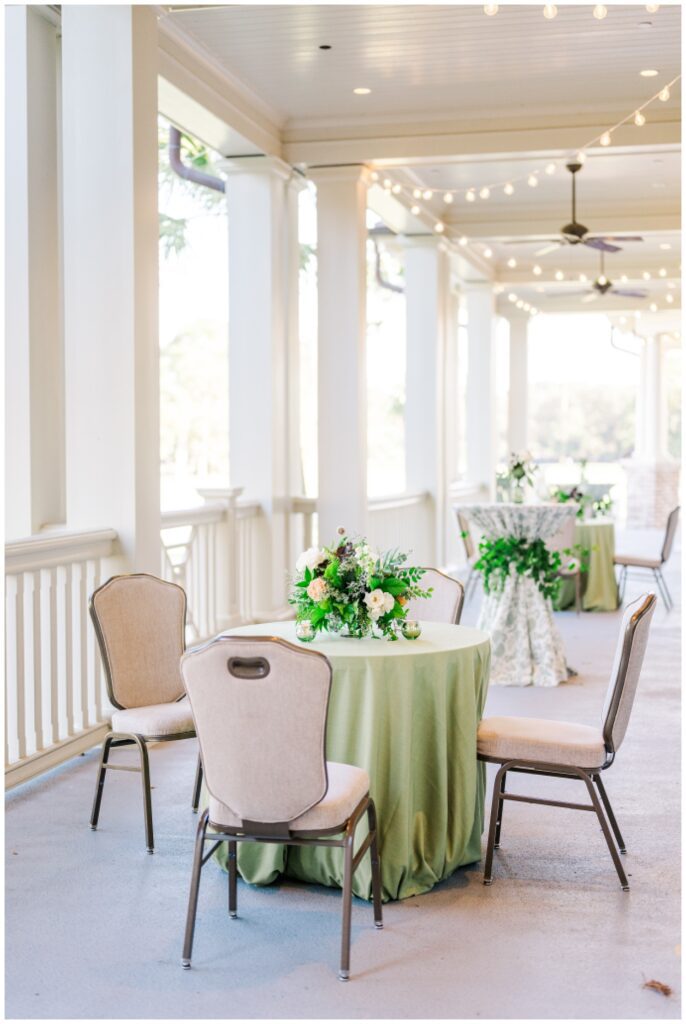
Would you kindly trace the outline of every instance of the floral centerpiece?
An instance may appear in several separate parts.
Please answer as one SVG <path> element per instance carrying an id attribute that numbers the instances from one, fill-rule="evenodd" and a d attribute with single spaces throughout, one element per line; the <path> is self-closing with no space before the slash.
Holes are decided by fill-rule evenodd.
<path id="1" fill-rule="evenodd" d="M 513 485 L 512 494 L 512 500 L 517 503 L 523 502 L 524 498 L 524 484 L 533 485 L 534 479 L 534 475 L 539 467 L 533 463 L 531 454 L 528 451 L 521 454 L 511 452 L 507 470 L 507 476 Z"/>
<path id="2" fill-rule="evenodd" d="M 373 551 L 365 538 L 349 539 L 340 527 L 338 540 L 329 547 L 311 548 L 304 552 L 297 561 L 290 603 L 296 607 L 296 622 L 309 622 L 314 633 L 326 630 L 354 637 L 370 636 L 376 632 L 390 640 L 396 640 L 406 617 L 409 598 L 430 597 L 432 590 L 422 590 L 418 584 L 425 570 L 405 564 L 408 555 L 396 550 L 379 554 Z"/>
<path id="3" fill-rule="evenodd" d="M 579 508 L 576 514 L 578 519 L 585 519 L 590 513 L 590 517 L 607 515 L 612 510 L 613 502 L 608 492 L 597 499 L 580 485 L 569 487 L 557 487 L 552 489 L 551 494 L 552 499 L 559 503 L 566 503 L 573 502 L 578 503 Z"/>

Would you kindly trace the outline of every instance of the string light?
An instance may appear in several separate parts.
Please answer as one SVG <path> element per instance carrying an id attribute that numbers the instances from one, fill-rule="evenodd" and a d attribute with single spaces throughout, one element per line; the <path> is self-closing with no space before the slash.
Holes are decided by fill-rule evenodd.
<path id="1" fill-rule="evenodd" d="M 490 194 L 490 189 L 486 186 L 480 189 L 479 194 L 480 198 L 485 200 L 489 198 Z"/>
<path id="2" fill-rule="evenodd" d="M 401 185 L 396 183 L 392 188 L 392 193 L 397 195 L 398 194 L 402 191 L 402 189 Z"/>
<path id="3" fill-rule="evenodd" d="M 643 279 L 647 281 L 651 279 L 651 275 L 649 271 L 644 271 L 642 275 Z"/>
<path id="4" fill-rule="evenodd" d="M 469 189 L 466 194 L 465 198 L 467 202 L 474 202 L 476 198 L 476 195 L 473 189 Z"/>
<path id="5" fill-rule="evenodd" d="M 585 164 L 586 160 L 586 155 L 583 150 L 576 153 L 576 162 L 580 163 L 581 165 Z"/>
<path id="6" fill-rule="evenodd" d="M 533 270 L 533 274 L 536 276 L 540 276 L 542 272 L 542 268 L 538 265 L 534 265 Z"/>
<path id="7" fill-rule="evenodd" d="M 483 6 L 484 14 L 490 17 L 495 16 L 498 12 L 499 8 L 497 4 L 488 4 Z"/>
<path id="8" fill-rule="evenodd" d="M 465 247 L 468 243 L 468 239 L 467 236 L 461 236 L 458 241 L 458 243 L 461 247 Z"/>
<path id="9" fill-rule="evenodd" d="M 418 188 L 414 188 L 412 194 L 413 198 L 418 199 L 422 198 L 422 189 Z"/>
<path id="10" fill-rule="evenodd" d="M 667 86 L 661 90 L 658 97 L 661 102 L 667 102 L 670 98 L 670 90 L 668 86 Z"/>
<path id="11" fill-rule="evenodd" d="M 674 300 L 674 298 L 672 294 L 671 293 L 667 293 L 666 298 L 667 303 L 672 304 Z"/>
<path id="12" fill-rule="evenodd" d="M 546 19 L 550 20 L 554 19 L 557 15 L 558 11 L 556 6 L 551 4 L 546 4 L 543 9 L 543 14 Z"/>
<path id="13" fill-rule="evenodd" d="M 557 167 L 556 163 L 549 163 L 544 170 L 547 175 L 552 175 L 556 173 Z"/>
<path id="14" fill-rule="evenodd" d="M 520 300 L 517 300 L 515 304 L 517 309 L 523 309 L 524 305 L 524 304 L 523 300 L 519 299 Z"/>
<path id="15" fill-rule="evenodd" d="M 383 186 L 386 190 L 390 190 L 392 186 L 392 182 L 390 178 L 385 178 L 383 182 Z"/>
<path id="16" fill-rule="evenodd" d="M 562 271 L 561 270 L 557 270 L 554 275 L 556 280 L 560 281 L 564 280 L 564 275 Z"/>
<path id="17" fill-rule="evenodd" d="M 443 197 L 444 202 L 447 204 L 452 204 L 454 200 L 453 194 L 450 192 L 446 192 Z"/>
<path id="18" fill-rule="evenodd" d="M 378 172 L 374 170 L 370 172 L 370 177 L 372 181 L 376 182 L 379 180 L 379 176 Z"/>
<path id="19" fill-rule="evenodd" d="M 507 266 L 512 269 L 516 268 L 517 264 L 517 260 L 514 258 L 509 258 L 507 262 Z"/>
<path id="20" fill-rule="evenodd" d="M 444 232 L 445 228 L 444 224 L 440 221 L 437 221 L 434 227 L 435 232 L 440 234 Z"/>
<path id="21" fill-rule="evenodd" d="M 643 126 L 646 122 L 646 118 L 640 110 L 635 113 L 634 119 L 634 124 L 639 127 Z"/>
<path id="22" fill-rule="evenodd" d="M 515 303 L 516 302 L 518 297 L 517 297 L 516 293 L 509 293 L 508 296 L 508 300 L 513 303 Z"/>
<path id="23" fill-rule="evenodd" d="M 610 132 L 606 131 L 600 137 L 599 141 L 601 146 L 607 147 L 611 145 L 611 136 Z"/>
<path id="24" fill-rule="evenodd" d="M 628 277 L 626 274 L 622 274 L 620 278 L 620 280 L 623 284 L 624 283 L 628 282 Z"/>
<path id="25" fill-rule="evenodd" d="M 606 16 L 608 12 L 606 6 L 599 4 L 594 7 L 593 16 L 598 20 L 603 20 Z"/>
<path id="26" fill-rule="evenodd" d="M 587 275 L 583 273 L 579 274 L 579 281 L 582 283 L 587 283 L 588 279 Z"/>
<path id="27" fill-rule="evenodd" d="M 659 276 L 663 278 L 667 276 L 667 272 L 665 268 L 660 268 L 659 272 Z"/>
<path id="28" fill-rule="evenodd" d="M 423 192 L 423 196 L 424 200 L 429 200 L 433 197 L 433 193 L 431 189 L 427 189 Z"/>
<path id="29" fill-rule="evenodd" d="M 510 196 L 514 194 L 515 190 L 513 185 L 509 182 L 504 185 L 503 190 L 504 194 Z"/>
<path id="30" fill-rule="evenodd" d="M 659 11 L 659 6 L 661 5 L 655 4 L 647 4 L 646 7 L 646 11 L 651 14 L 656 13 Z"/>
<path id="31" fill-rule="evenodd" d="M 419 215 L 420 211 L 420 207 L 416 205 L 411 206 L 411 213 L 415 216 Z"/>
<path id="32" fill-rule="evenodd" d="M 538 179 L 536 175 L 532 173 L 528 176 L 527 180 L 527 184 L 532 188 L 537 187 L 538 183 Z"/>
<path id="33" fill-rule="evenodd" d="M 654 303 L 651 303 L 649 308 L 652 313 L 656 313 L 658 311 L 658 307 L 656 303 L 652 302 Z"/>
<path id="34" fill-rule="evenodd" d="M 493 255 L 493 251 L 488 247 L 487 247 L 483 250 L 483 254 L 485 258 L 490 259 Z"/>

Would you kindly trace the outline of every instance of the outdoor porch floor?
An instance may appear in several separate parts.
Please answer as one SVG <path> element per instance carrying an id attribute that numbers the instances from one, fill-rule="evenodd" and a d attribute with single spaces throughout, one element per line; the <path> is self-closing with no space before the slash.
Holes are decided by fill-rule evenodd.
<path id="1" fill-rule="evenodd" d="M 156 841 L 154 857 L 145 853 L 139 777 L 116 773 L 106 783 L 99 831 L 90 832 L 88 822 L 98 754 L 97 749 L 8 794 L 6 824 L 7 1018 L 391 1018 L 676 1018 L 680 1017 L 679 782 L 680 601 L 672 614 L 658 607 L 628 738 L 604 779 L 629 849 L 624 862 L 633 889 L 622 892 L 595 817 L 577 812 L 522 804 L 507 804 L 501 850 L 496 853 L 493 886 L 482 886 L 482 863 L 462 869 L 427 895 L 384 906 L 385 929 L 374 930 L 371 907 L 356 899 L 353 911 L 352 981 L 344 986 L 336 978 L 340 937 L 340 891 L 287 882 L 260 889 L 239 883 L 237 921 L 227 918 L 226 877 L 210 862 L 203 873 L 192 971 L 182 971 L 180 960 L 196 818 L 190 808 L 196 750 L 195 740 L 156 746 L 151 753 Z M 557 616 L 577 677 L 557 689 L 491 689 L 486 714 L 517 714 L 594 723 L 599 717 L 621 614 L 575 614 L 570 611 Z M 521 778 L 512 789 L 573 794 L 572 799 L 584 799 L 576 783 Z M 641 986 L 653 978 L 675 989 L 670 999 Z M 676 598 L 679 584 L 676 555 L 667 578 Z M 473 623 L 477 604 L 471 604 L 464 619 Z M 644 589 L 634 581 L 629 596 Z"/>

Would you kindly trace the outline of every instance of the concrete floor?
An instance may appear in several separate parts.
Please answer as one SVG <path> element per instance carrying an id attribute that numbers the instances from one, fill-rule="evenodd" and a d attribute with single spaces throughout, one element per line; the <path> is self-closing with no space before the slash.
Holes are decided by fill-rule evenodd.
<path id="1" fill-rule="evenodd" d="M 622 893 L 595 817 L 580 812 L 510 803 L 492 887 L 482 886 L 480 865 L 462 869 L 427 895 L 385 906 L 385 930 L 374 930 L 370 906 L 356 900 L 353 912 L 352 982 L 344 986 L 337 979 L 340 891 L 288 882 L 261 889 L 239 884 L 239 920 L 227 917 L 225 876 L 211 863 L 204 872 L 192 971 L 179 967 L 195 822 L 189 806 L 196 752 L 195 741 L 157 746 L 152 753 L 157 853 L 144 853 L 139 777 L 122 772 L 107 783 L 99 832 L 87 828 L 97 757 L 95 750 L 8 794 L 6 824 L 7 1018 L 676 1018 L 680 1017 L 679 606 L 670 615 L 658 607 L 630 731 L 606 783 L 627 842 L 631 893 Z M 515 714 L 595 722 L 599 716 L 619 622 L 619 614 L 567 614 L 557 615 L 570 659 L 580 675 L 557 689 L 492 689 L 486 714 Z M 551 795 L 552 789 L 582 797 L 575 783 L 520 779 L 515 785 Z M 670 999 L 641 987 L 653 977 L 675 989 Z M 678 590 L 676 557 L 668 577 L 674 593 Z M 465 620 L 474 620 L 477 608 L 472 603 Z"/>

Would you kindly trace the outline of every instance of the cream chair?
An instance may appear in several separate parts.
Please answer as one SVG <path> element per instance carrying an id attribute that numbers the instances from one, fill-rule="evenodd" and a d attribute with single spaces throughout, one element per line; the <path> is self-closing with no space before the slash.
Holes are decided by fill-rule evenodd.
<path id="1" fill-rule="evenodd" d="M 508 800 L 594 811 L 598 818 L 623 889 L 628 892 L 629 884 L 610 830 L 610 825 L 622 854 L 627 851 L 599 773 L 612 766 L 626 732 L 638 683 L 656 600 L 655 594 L 648 593 L 627 607 L 623 619 L 600 726 L 596 727 L 556 721 L 511 717 L 495 717 L 482 720 L 477 732 L 477 752 L 480 760 L 501 765 L 495 777 L 484 877 L 484 884 L 491 884 L 493 851 L 499 848 L 504 802 Z M 576 804 L 509 793 L 504 790 L 508 772 L 577 779 L 585 783 L 592 804 Z"/>
<path id="2" fill-rule="evenodd" d="M 146 844 L 148 853 L 153 854 L 154 844 L 149 762 L 147 743 L 185 739 L 196 736 L 189 703 L 185 698 L 180 660 L 185 648 L 186 598 L 183 588 L 148 574 L 131 574 L 112 577 L 92 594 L 89 606 L 104 666 L 109 699 L 116 710 L 112 713 L 111 730 L 104 739 L 90 823 L 91 830 L 97 829 L 106 772 L 115 770 L 140 771 L 142 775 Z M 139 750 L 141 767 L 109 763 L 110 749 L 134 744 Z M 192 805 L 197 810 L 202 780 L 202 763 L 198 757 Z"/>
<path id="3" fill-rule="evenodd" d="M 469 522 L 467 518 L 460 510 L 459 506 L 453 506 L 464 550 L 466 561 L 469 569 L 464 590 L 465 596 L 465 600 L 469 598 L 470 593 L 476 585 L 478 577 L 478 573 L 474 571 L 474 563 L 477 561 L 478 555 L 477 549 L 472 536 Z"/>
<path id="4" fill-rule="evenodd" d="M 272 637 L 221 637 L 183 656 L 181 667 L 199 738 L 210 804 L 198 824 L 182 961 L 183 968 L 190 969 L 201 868 L 221 842 L 228 843 L 228 916 L 237 917 L 237 842 L 251 842 L 340 847 L 344 852 L 343 917 L 340 980 L 349 979 L 353 874 L 367 851 L 371 851 L 373 905 L 376 928 L 382 928 L 381 884 L 375 806 L 369 794 L 369 777 L 362 768 L 325 761 L 326 720 L 331 682 L 331 665 L 324 655 Z M 354 854 L 355 828 L 366 813 L 369 831 Z M 203 852 L 206 840 L 216 843 L 208 853 Z"/>
<path id="5" fill-rule="evenodd" d="M 673 602 L 661 569 L 671 555 L 679 518 L 680 509 L 678 505 L 668 516 L 662 548 L 659 558 L 653 559 L 639 556 L 618 554 L 614 558 L 614 564 L 621 567 L 619 583 L 620 602 L 623 598 L 628 572 L 652 572 L 668 611 L 673 607 Z"/>
<path id="6" fill-rule="evenodd" d="M 408 607 L 407 618 L 420 620 L 455 624 L 459 624 L 464 602 L 464 588 L 461 582 L 433 568 L 426 568 L 419 585 L 423 589 L 432 588 L 433 592 L 430 598 L 417 598 L 410 601 Z"/>

